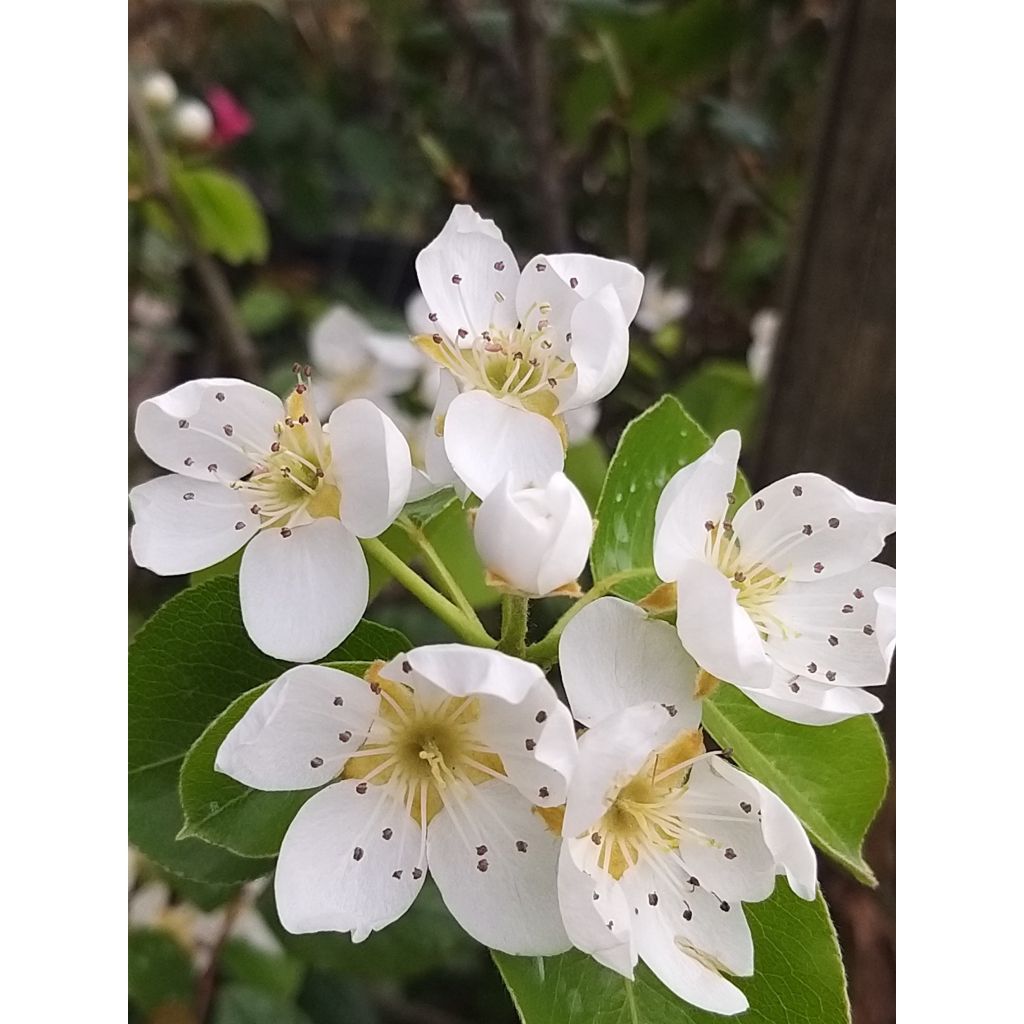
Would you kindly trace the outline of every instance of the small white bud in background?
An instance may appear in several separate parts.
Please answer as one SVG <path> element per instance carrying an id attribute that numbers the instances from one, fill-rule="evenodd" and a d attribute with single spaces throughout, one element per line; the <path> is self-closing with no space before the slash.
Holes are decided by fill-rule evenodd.
<path id="1" fill-rule="evenodd" d="M 490 492 L 478 509 L 473 528 L 475 544 L 479 555 L 497 584 L 533 597 L 543 596 L 572 587 L 585 566 L 593 535 L 593 521 L 583 496 L 563 473 L 555 473 L 544 486 L 513 489 L 510 474 Z"/>
<path id="2" fill-rule="evenodd" d="M 209 108 L 199 100 L 191 99 L 186 99 L 177 104 L 171 115 L 172 125 L 175 135 L 182 141 L 195 144 L 199 144 L 207 141 L 213 132 L 214 122 L 213 116 Z"/>
<path id="3" fill-rule="evenodd" d="M 164 112 L 170 109 L 177 99 L 178 95 L 177 87 L 171 75 L 162 70 L 154 70 L 145 75 L 140 84 L 140 92 L 145 103 L 150 109 L 156 112 Z"/>
<path id="4" fill-rule="evenodd" d="M 777 336 L 781 321 L 780 313 L 776 309 L 766 308 L 755 314 L 750 323 L 750 331 L 752 340 L 747 353 L 747 360 L 749 371 L 756 382 L 763 383 L 769 375 L 774 356 Z"/>

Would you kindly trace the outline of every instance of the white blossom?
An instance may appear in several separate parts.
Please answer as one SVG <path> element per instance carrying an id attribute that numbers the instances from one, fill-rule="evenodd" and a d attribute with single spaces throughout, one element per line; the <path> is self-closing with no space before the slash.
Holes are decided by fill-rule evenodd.
<path id="1" fill-rule="evenodd" d="M 301 666 L 284 673 L 256 701 L 223 742 L 216 759 L 216 769 L 253 788 L 271 791 L 325 787 L 302 806 L 284 838 L 275 878 L 277 906 L 283 926 L 296 933 L 330 930 L 351 933 L 356 942 L 400 917 L 412 903 L 429 868 L 449 910 L 469 934 L 488 946 L 515 954 L 550 955 L 569 948 L 556 899 L 556 865 L 559 843 L 535 809 L 562 805 L 575 761 L 576 745 L 572 719 L 536 666 L 494 651 L 455 645 L 421 647 L 371 668 L 366 680 L 324 666 Z"/>
<path id="2" fill-rule="evenodd" d="M 821 474 L 795 474 L 767 486 L 735 510 L 733 493 L 740 445 L 739 433 L 727 430 L 704 456 L 677 472 L 667 484 L 656 508 L 654 564 L 660 578 L 677 586 L 677 632 L 685 648 L 712 677 L 738 685 L 760 706 L 790 720 L 810 724 L 827 724 L 881 708 L 878 698 L 864 689 L 886 683 L 890 661 L 875 639 L 878 588 L 894 586 L 895 569 L 870 560 L 881 551 L 886 537 L 895 530 L 895 505 L 861 498 Z"/>
<path id="3" fill-rule="evenodd" d="M 180 101 L 171 111 L 171 125 L 176 136 L 182 141 L 197 145 L 207 142 L 213 133 L 214 119 L 209 107 L 201 101 L 193 98 L 188 98 Z"/>
<path id="4" fill-rule="evenodd" d="M 176 101 L 178 94 L 177 87 L 172 76 L 162 69 L 156 69 L 147 73 L 142 79 L 140 85 L 140 93 L 145 103 L 151 110 L 161 113 L 170 109 Z"/>
<path id="5" fill-rule="evenodd" d="M 533 597 L 542 597 L 556 592 L 579 591 L 576 581 L 586 564 L 593 534 L 593 521 L 583 496 L 565 475 L 559 471 L 540 487 L 514 488 L 511 473 L 489 493 L 477 511 L 473 529 L 476 548 L 494 583 L 511 591 Z"/>
<path id="6" fill-rule="evenodd" d="M 308 383 L 300 383 L 284 403 L 269 391 L 236 379 L 210 379 L 189 382 L 140 404 L 134 429 L 141 448 L 155 463 L 173 472 L 135 487 L 130 496 L 135 519 L 131 542 L 136 563 L 164 576 L 186 573 L 217 563 L 246 544 L 239 576 L 242 617 L 250 637 L 267 654 L 292 661 L 313 661 L 326 654 L 352 631 L 365 610 L 368 593 L 368 569 L 358 538 L 375 537 L 391 524 L 407 500 L 411 472 L 408 446 L 394 424 L 369 401 L 358 399 L 338 407 L 323 428 L 310 400 Z"/>
<path id="7" fill-rule="evenodd" d="M 805 900 L 815 898 L 816 859 L 799 821 L 775 795 L 715 753 L 705 753 L 700 728 L 700 702 L 695 698 L 697 667 L 681 648 L 669 624 L 647 619 L 641 609 L 613 597 L 582 610 L 567 626 L 560 641 L 560 668 L 574 716 L 591 727 L 579 739 L 579 759 L 567 794 L 559 869 L 559 900 L 567 932 L 575 946 L 630 979 L 639 958 L 678 996 L 702 1008 L 729 1015 L 747 1008 L 745 996 L 723 975 L 747 976 L 754 972 L 753 946 L 741 902 L 762 900 L 772 893 L 776 875 L 785 873 L 793 890 Z"/>
<path id="8" fill-rule="evenodd" d="M 781 319 L 780 313 L 776 309 L 765 308 L 756 313 L 750 323 L 751 342 L 747 351 L 747 360 L 749 371 L 756 382 L 763 383 L 767 380 L 772 366 Z"/>
<path id="9" fill-rule="evenodd" d="M 686 289 L 664 286 L 664 269 L 653 267 L 647 270 L 643 296 L 636 317 L 636 324 L 648 332 L 655 333 L 667 325 L 680 320 L 687 314 L 692 304 L 690 293 Z"/>
<path id="10" fill-rule="evenodd" d="M 537 255 L 520 270 L 499 229 L 468 206 L 456 206 L 442 232 L 419 254 L 416 264 L 420 285 L 429 307 L 431 332 L 416 336 L 416 343 L 440 365 L 457 393 L 444 412 L 442 430 L 445 454 L 458 477 L 482 499 L 509 472 L 518 487 L 542 483 L 563 467 L 566 435 L 563 413 L 599 400 L 617 385 L 627 365 L 630 323 L 637 312 L 643 287 L 643 274 L 627 264 L 586 254 Z"/>

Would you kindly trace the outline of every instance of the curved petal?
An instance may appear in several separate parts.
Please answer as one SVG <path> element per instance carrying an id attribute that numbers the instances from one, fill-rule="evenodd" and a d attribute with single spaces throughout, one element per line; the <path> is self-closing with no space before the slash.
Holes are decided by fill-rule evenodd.
<path id="1" fill-rule="evenodd" d="M 484 498 L 506 474 L 511 474 L 514 486 L 521 487 L 543 484 L 564 466 L 564 451 L 560 435 L 551 421 L 540 415 L 501 401 L 483 391 L 471 391 L 454 398 L 444 419 L 444 441 L 446 454 L 456 474 L 479 497 Z"/>
<path id="2" fill-rule="evenodd" d="M 440 368 L 437 374 L 437 387 L 429 430 L 425 433 L 424 448 L 424 469 L 429 480 L 440 487 L 455 484 L 458 490 L 465 490 L 464 485 L 458 479 L 445 451 L 443 432 L 445 420 L 449 406 L 459 393 L 457 381 L 449 371 Z M 463 501 L 467 495 L 462 494 Z"/>
<path id="3" fill-rule="evenodd" d="M 812 582 L 787 582 L 772 601 L 771 612 L 785 628 L 769 635 L 766 644 L 769 656 L 779 665 L 790 672 L 839 686 L 876 686 L 886 683 L 890 661 L 880 648 L 875 634 L 878 609 L 875 591 L 895 583 L 896 570 L 880 563 L 869 562 L 847 573 Z"/>
<path id="4" fill-rule="evenodd" d="M 680 729 L 694 729 L 700 724 L 701 703 L 694 697 L 697 666 L 683 648 L 671 624 L 650 619 L 635 605 L 614 597 L 603 597 L 581 610 L 566 626 L 559 644 L 559 661 L 562 680 L 574 717 L 584 725 L 590 726 L 633 705 L 656 702 L 674 705 L 680 711 L 676 721 Z"/>
<path id="5" fill-rule="evenodd" d="M 736 768 L 719 757 L 712 762 L 711 770 L 720 776 L 731 780 L 738 786 L 745 788 L 751 797 L 755 798 L 760 809 L 760 819 L 764 840 L 774 858 L 778 873 L 785 873 L 791 889 L 804 900 L 814 900 L 816 893 L 816 856 L 802 825 L 790 808 L 774 793 L 755 779 Z"/>
<path id="6" fill-rule="evenodd" d="M 679 566 L 687 559 L 705 559 L 709 534 L 707 523 L 719 526 L 727 516 L 730 495 L 735 483 L 741 440 L 738 431 L 730 430 L 720 435 L 709 450 L 693 462 L 677 471 L 666 485 L 659 499 L 655 515 L 654 564 L 659 577 L 666 581 L 676 581 Z"/>
<path id="7" fill-rule="evenodd" d="M 582 444 L 590 438 L 596 428 L 600 418 L 600 405 L 596 402 L 565 410 L 563 417 L 570 446 Z"/>
<path id="8" fill-rule="evenodd" d="M 771 681 L 771 664 L 757 628 L 738 602 L 737 593 L 728 579 L 706 561 L 689 560 L 677 566 L 677 631 L 682 644 L 700 667 L 719 679 L 746 687 L 766 687 Z"/>
<path id="9" fill-rule="evenodd" d="M 338 776 L 352 752 L 356 750 L 367 733 L 378 708 L 380 697 L 372 693 L 366 681 L 342 671 L 318 665 L 302 665 L 286 671 L 270 685 L 226 736 L 216 755 L 215 769 L 248 786 L 263 791 L 293 791 L 321 786 Z"/>
<path id="10" fill-rule="evenodd" d="M 796 474 L 777 481 L 758 492 L 739 509 L 732 522 L 746 563 L 763 562 L 791 580 L 816 580 L 847 572 L 871 560 L 882 550 L 887 536 L 896 530 L 895 505 L 860 497 L 826 477 L 816 474 Z"/>
<path id="11" fill-rule="evenodd" d="M 538 317 L 537 311 L 542 303 L 551 306 L 547 316 L 553 332 L 560 338 L 572 329 L 570 322 L 577 304 L 609 286 L 614 291 L 627 325 L 633 320 L 638 310 L 644 286 L 644 275 L 634 267 L 626 263 L 593 255 L 569 253 L 537 256 L 524 265 L 522 275 L 516 295 L 516 310 L 521 321 L 527 325 Z"/>
<path id="12" fill-rule="evenodd" d="M 161 575 L 175 575 L 187 573 L 215 564 L 236 551 L 259 529 L 260 517 L 252 513 L 244 496 L 218 483 L 196 480 L 174 474 L 153 479 L 133 488 L 128 496 L 136 522 L 131 533 L 131 550 L 137 564 Z"/>
<path id="13" fill-rule="evenodd" d="M 372 402 L 365 399 L 357 399 L 346 403 L 332 413 L 329 422 L 332 470 L 341 492 L 340 519 L 345 526 L 359 537 L 376 537 L 389 526 L 404 506 L 409 494 L 412 470 L 408 444 L 394 423 Z"/>
<path id="14" fill-rule="evenodd" d="M 275 439 L 274 425 L 285 416 L 281 400 L 270 392 L 244 381 L 226 378 L 192 380 L 139 405 L 135 422 L 135 438 L 149 458 L 162 467 L 198 479 L 236 480 L 251 472 L 259 457 L 266 453 Z"/>
<path id="15" fill-rule="evenodd" d="M 440 234 L 416 256 L 416 269 L 421 289 L 437 326 L 452 340 L 467 344 L 490 328 L 505 330 L 514 327 L 516 320 L 514 297 L 519 278 L 519 271 L 515 256 L 492 221 L 484 221 L 469 206 L 456 206 Z"/>
<path id="16" fill-rule="evenodd" d="M 549 832 L 526 800 L 504 782 L 494 781 L 469 787 L 463 798 L 448 803 L 429 823 L 427 831 L 427 856 L 430 869 L 449 911 L 470 935 L 490 948 L 516 955 L 548 956 L 563 952 L 571 946 L 559 915 L 556 885 L 556 865 L 560 843 L 558 837 Z"/>
<path id="17" fill-rule="evenodd" d="M 836 686 L 787 671 L 779 666 L 775 666 L 770 687 L 744 690 L 747 696 L 762 709 L 783 719 L 805 725 L 830 725 L 860 714 L 872 714 L 882 709 L 882 702 L 871 692 L 854 686 Z"/>
<path id="18" fill-rule="evenodd" d="M 583 835 L 597 824 L 621 788 L 635 776 L 653 752 L 664 748 L 683 731 L 677 724 L 671 706 L 651 703 L 631 707 L 620 713 L 601 720 L 579 738 L 579 754 L 567 796 L 562 835 L 568 839 Z"/>
<path id="19" fill-rule="evenodd" d="M 890 666 L 895 651 L 896 637 L 896 585 L 886 585 L 877 588 L 874 594 L 877 607 L 876 622 L 876 636 L 880 650 Z"/>
<path id="20" fill-rule="evenodd" d="M 722 901 L 703 888 L 688 884 L 686 873 L 670 854 L 653 854 L 623 873 L 621 882 L 640 929 L 649 925 L 647 918 L 657 916 L 667 932 L 673 935 L 678 946 L 695 950 L 731 974 L 749 977 L 754 971 L 754 952 L 751 934 L 740 901 L 729 904 L 727 910 L 722 910 Z"/>
<path id="21" fill-rule="evenodd" d="M 369 361 L 368 341 L 371 330 L 370 325 L 347 305 L 338 305 L 331 308 L 313 324 L 309 338 L 309 354 L 316 370 L 332 377 L 349 378 L 361 373 Z"/>
<path id="22" fill-rule="evenodd" d="M 278 913 L 284 929 L 294 934 L 323 931 L 352 932 L 356 942 L 399 918 L 412 903 L 423 884 L 423 864 L 417 864 L 421 846 L 421 829 L 387 787 L 370 785 L 360 794 L 355 780 L 346 780 L 327 787 L 303 804 L 284 837 L 275 876 L 275 894 Z"/>
<path id="23" fill-rule="evenodd" d="M 417 289 L 411 293 L 406 302 L 404 308 L 406 323 L 410 331 L 413 335 L 433 332 L 434 328 L 433 322 L 429 320 L 430 309 L 426 299 L 422 292 Z"/>
<path id="24" fill-rule="evenodd" d="M 322 518 L 292 530 L 287 537 L 278 529 L 264 530 L 253 539 L 243 555 L 239 577 L 242 618 L 248 633 L 257 647 L 273 657 L 295 662 L 315 661 L 328 653 L 350 633 L 364 613 L 368 598 L 368 568 L 358 540 L 336 519 Z"/>
<path id="25" fill-rule="evenodd" d="M 545 488 L 546 497 L 555 531 L 550 544 L 550 558 L 541 566 L 538 579 L 540 595 L 548 594 L 562 586 L 576 582 L 586 566 L 595 528 L 593 519 L 583 495 L 568 477 L 560 472 L 552 475 Z"/>
<path id="26" fill-rule="evenodd" d="M 571 847 L 593 845 L 587 840 L 568 840 L 562 844 L 558 864 L 558 903 L 567 935 L 575 947 L 588 954 L 601 964 L 629 979 L 633 978 L 637 957 L 633 942 L 631 915 L 620 885 L 603 872 L 593 874 L 578 864 Z"/>
<path id="27" fill-rule="evenodd" d="M 569 350 L 575 368 L 573 392 L 560 401 L 560 410 L 580 407 L 599 400 L 607 395 L 619 383 L 627 366 L 629 355 L 629 328 L 617 296 L 611 286 L 607 286 L 575 306 L 571 317 Z"/>

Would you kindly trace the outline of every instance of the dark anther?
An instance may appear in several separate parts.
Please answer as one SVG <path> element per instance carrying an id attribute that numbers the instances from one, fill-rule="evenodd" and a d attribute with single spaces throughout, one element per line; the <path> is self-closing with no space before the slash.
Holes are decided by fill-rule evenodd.
<path id="1" fill-rule="evenodd" d="M 476 852 L 478 857 L 484 856 L 488 851 L 487 845 L 481 845 L 476 847 Z"/>
<path id="2" fill-rule="evenodd" d="M 839 642 L 838 638 L 834 635 L 828 635 L 828 642 L 832 647 L 837 646 Z"/>
<path id="3" fill-rule="evenodd" d="M 504 261 L 498 261 L 493 264 L 495 270 L 499 271 L 503 271 L 505 267 Z"/>
<path id="4" fill-rule="evenodd" d="M 648 894 L 648 902 L 650 906 L 654 907 L 658 905 L 659 899 L 657 892 L 652 892 Z"/>
<path id="5" fill-rule="evenodd" d="M 401 665 L 402 671 L 406 673 L 411 673 L 412 669 L 411 663 L 407 660 L 403 660 Z"/>
<path id="6" fill-rule="evenodd" d="M 178 424 L 178 428 L 183 429 L 188 428 L 189 424 L 186 419 L 179 419 Z"/>
<path id="7" fill-rule="evenodd" d="M 230 424 L 225 424 L 222 429 L 225 435 L 229 437 L 233 435 L 233 426 Z"/>
<path id="8" fill-rule="evenodd" d="M 346 743 L 351 739 L 352 733 L 347 730 L 340 732 L 338 737 L 341 742 Z"/>
<path id="9" fill-rule="evenodd" d="M 725 848 L 724 855 L 726 859 L 731 860 L 735 859 L 737 855 L 733 848 Z"/>
<path id="10" fill-rule="evenodd" d="M 391 839 L 393 835 L 393 830 L 389 827 L 382 830 L 382 838 L 386 841 Z"/>
<path id="11" fill-rule="evenodd" d="M 353 860 L 357 861 L 361 860 L 364 852 L 362 848 L 356 846 L 353 851 Z"/>
<path id="12" fill-rule="evenodd" d="M 317 756 L 310 759 L 310 766 L 313 768 L 318 768 L 322 766 L 324 762 L 322 758 Z"/>
<path id="13" fill-rule="evenodd" d="M 571 288 L 575 289 L 578 285 L 578 279 L 575 277 L 571 277 L 569 283 Z"/>
<path id="14" fill-rule="evenodd" d="M 235 530 L 238 531 L 245 529 L 245 523 L 241 521 L 237 521 L 234 526 Z"/>
<path id="15" fill-rule="evenodd" d="M 183 500 L 188 501 L 192 500 L 196 497 L 194 492 L 186 492 L 183 496 Z"/>
<path id="16" fill-rule="evenodd" d="M 542 710 L 537 712 L 535 716 L 535 721 L 538 723 L 542 723 L 546 720 L 548 716 L 546 711 Z"/>
<path id="17" fill-rule="evenodd" d="M 809 536 L 813 533 L 813 529 L 811 524 L 805 524 L 802 528 L 802 534 Z"/>
<path id="18" fill-rule="evenodd" d="M 800 688 L 799 684 L 795 679 L 790 682 L 789 687 L 793 693 L 800 693 Z"/>
<path id="19" fill-rule="evenodd" d="M 345 700 L 340 696 L 336 696 L 333 701 L 335 706 L 343 706 Z"/>
<path id="20" fill-rule="evenodd" d="M 863 631 L 865 635 L 871 636 L 874 632 L 874 628 L 869 624 L 863 627 Z"/>
<path id="21" fill-rule="evenodd" d="M 763 509 L 764 505 L 764 501 L 758 497 L 755 501 L 755 510 L 759 510 Z"/>
<path id="22" fill-rule="evenodd" d="M 360 782 L 355 788 L 357 794 L 361 795 L 365 795 L 368 789 L 368 784 L 365 782 Z"/>
<path id="23" fill-rule="evenodd" d="M 527 852 L 528 846 L 527 842 L 523 840 L 517 840 L 515 844 L 516 850 L 522 853 Z"/>
<path id="24" fill-rule="evenodd" d="M 826 676 L 827 680 L 831 682 L 835 681 L 837 673 L 833 670 L 826 671 Z"/>
<path id="25" fill-rule="evenodd" d="M 280 529 L 280 533 L 281 537 L 286 539 L 292 535 L 291 529 L 285 527 Z"/>
<path id="26" fill-rule="evenodd" d="M 679 711 L 675 705 L 663 704 L 662 706 L 670 717 L 675 717 Z"/>
<path id="27" fill-rule="evenodd" d="M 417 880 L 422 877 L 423 871 L 417 867 L 412 870 L 412 877 Z"/>
<path id="28" fill-rule="evenodd" d="M 816 562 L 813 567 L 814 574 L 820 574 L 824 569 L 824 565 L 820 562 Z"/>
<path id="29" fill-rule="evenodd" d="M 749 814 L 752 809 L 752 805 L 748 802 L 744 801 L 739 804 L 741 810 L 745 813 Z"/>
<path id="30" fill-rule="evenodd" d="M 839 527 L 840 523 L 839 519 L 835 517 L 831 517 L 828 521 L 829 527 L 834 529 Z"/>
<path id="31" fill-rule="evenodd" d="M 592 842 L 596 845 L 601 845 L 602 840 L 600 834 L 596 832 L 591 835 Z"/>
<path id="32" fill-rule="evenodd" d="M 485 872 L 488 870 L 489 864 L 486 858 L 481 858 L 477 863 L 477 869 L 481 872 Z"/>
<path id="33" fill-rule="evenodd" d="M 792 490 L 793 495 L 798 497 L 802 495 L 803 491 L 802 487 L 799 485 L 795 485 Z"/>
<path id="34" fill-rule="evenodd" d="M 807 670 L 811 675 L 817 672 L 817 666 L 815 662 L 811 662 L 806 666 Z"/>
<path id="35" fill-rule="evenodd" d="M 536 745 L 536 741 L 531 738 L 527 738 L 524 743 L 525 749 L 528 751 L 533 751 Z"/>
<path id="36" fill-rule="evenodd" d="M 853 593 L 854 597 L 859 600 L 864 597 L 863 591 L 858 587 Z"/>
<path id="37" fill-rule="evenodd" d="M 543 798 L 547 798 L 549 795 L 549 790 L 547 786 L 539 788 L 538 793 L 539 797 Z"/>
<path id="38" fill-rule="evenodd" d="M 402 876 L 403 872 L 400 868 L 392 873 L 392 877 L 400 880 Z"/>
<path id="39" fill-rule="evenodd" d="M 460 284 L 462 279 L 460 275 L 454 273 L 451 278 L 452 283 L 457 285 Z"/>

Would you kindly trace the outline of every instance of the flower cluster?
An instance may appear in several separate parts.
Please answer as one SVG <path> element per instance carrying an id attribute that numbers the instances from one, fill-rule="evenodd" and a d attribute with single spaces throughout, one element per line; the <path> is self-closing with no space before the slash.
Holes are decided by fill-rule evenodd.
<path id="1" fill-rule="evenodd" d="M 139 445 L 170 473 L 132 490 L 134 558 L 158 573 L 185 573 L 216 563 L 244 546 L 238 582 L 243 621 L 255 644 L 271 655 L 299 664 L 322 659 L 353 630 L 368 604 L 366 549 L 388 556 L 378 538 L 417 493 L 409 435 L 395 397 L 422 386 L 425 356 L 441 368 L 418 471 L 421 490 L 451 485 L 474 499 L 473 538 L 491 583 L 521 612 L 521 636 L 467 633 L 473 643 L 418 646 L 356 675 L 328 665 L 298 664 L 278 677 L 253 702 L 219 747 L 215 769 L 256 790 L 311 792 L 284 837 L 274 882 L 280 920 L 290 932 L 348 931 L 357 942 L 403 915 L 431 874 L 452 915 L 480 942 L 511 954 L 552 955 L 574 946 L 629 979 L 640 959 L 679 997 L 716 1013 L 739 1013 L 747 999 L 729 977 L 754 973 L 754 948 L 743 905 L 768 898 L 780 873 L 803 900 L 816 896 L 816 860 L 801 823 L 779 797 L 707 743 L 701 727 L 703 702 L 721 682 L 739 687 L 765 711 L 805 725 L 825 725 L 881 707 L 869 689 L 885 683 L 895 646 L 895 572 L 873 560 L 895 528 L 894 506 L 862 498 L 819 474 L 796 474 L 739 501 L 739 434 L 730 430 L 666 483 L 656 507 L 651 562 L 663 583 L 639 604 L 579 588 L 595 527 L 587 503 L 563 472 L 569 414 L 597 403 L 619 382 L 627 362 L 630 324 L 641 307 L 643 275 L 625 263 L 582 254 L 537 255 L 520 267 L 496 225 L 461 205 L 416 261 L 422 294 L 408 311 L 413 341 L 382 336 L 345 308 L 334 309 L 314 328 L 310 350 L 325 384 L 314 397 L 308 367 L 284 402 L 255 385 L 228 379 L 194 381 L 141 404 L 135 427 Z M 527 600 L 557 594 L 577 599 L 561 621 L 558 658 L 567 706 L 523 646 Z M 433 608 L 460 611 L 391 555 L 398 578 Z"/>
<path id="2" fill-rule="evenodd" d="M 249 133 L 253 125 L 252 117 L 230 91 L 219 85 L 212 86 L 206 91 L 205 101 L 189 96 L 181 96 L 174 78 L 166 70 L 154 69 L 142 76 L 139 85 L 140 97 L 172 140 L 186 147 L 227 146 Z"/>

